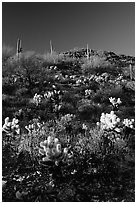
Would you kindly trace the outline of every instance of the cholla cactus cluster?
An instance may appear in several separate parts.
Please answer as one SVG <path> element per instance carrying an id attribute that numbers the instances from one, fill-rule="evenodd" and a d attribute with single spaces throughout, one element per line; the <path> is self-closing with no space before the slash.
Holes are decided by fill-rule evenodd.
<path id="1" fill-rule="evenodd" d="M 8 116 L 6 119 L 5 117 L 5 122 L 2 128 L 2 131 L 7 133 L 8 134 L 14 133 L 19 134 L 20 134 L 19 120 L 15 118 L 11 119 L 13 120 L 11 122 Z"/>
<path id="2" fill-rule="evenodd" d="M 43 96 L 39 94 L 36 93 L 33 98 L 34 103 L 38 106 L 42 101 Z"/>
<path id="3" fill-rule="evenodd" d="M 111 111 L 110 114 L 106 113 L 107 114 L 103 113 L 102 114 L 100 118 L 100 123 L 99 123 L 102 129 L 105 130 L 114 130 L 115 128 L 116 132 L 118 130 L 117 126 L 118 126 L 120 122 L 120 118 L 118 118 L 114 112 L 115 111 Z"/>
<path id="4" fill-rule="evenodd" d="M 65 162 L 65 158 L 66 159 L 69 157 L 68 150 L 67 148 L 62 148 L 61 144 L 58 139 L 59 138 L 51 137 L 53 136 L 48 136 L 47 140 L 44 140 L 46 141 L 40 143 L 40 147 L 42 148 L 39 149 L 39 153 L 44 156 L 42 159 L 43 162 L 46 162 L 50 161 L 54 162 L 55 165 L 58 165 L 60 160 Z"/>
<path id="5" fill-rule="evenodd" d="M 35 128 L 34 124 L 30 124 L 27 126 L 25 126 L 25 130 L 26 128 L 29 132 L 30 133 L 35 130 Z"/>
<path id="6" fill-rule="evenodd" d="M 59 95 L 60 94 L 60 90 L 56 91 L 58 90 L 54 90 L 52 91 L 48 91 L 44 94 L 44 98 L 47 99 L 54 98 L 55 95 Z"/>
<path id="7" fill-rule="evenodd" d="M 135 120 L 133 119 L 124 119 L 123 124 L 127 127 L 133 129 L 134 129 L 135 125 Z"/>
<path id="8" fill-rule="evenodd" d="M 114 98 L 110 97 L 109 100 L 112 105 L 118 107 L 118 105 L 120 105 L 122 103 L 119 97 L 116 101 L 116 98 Z"/>
<path id="9" fill-rule="evenodd" d="M 44 123 L 40 123 L 39 120 L 40 119 L 33 119 L 32 123 L 27 126 L 25 126 L 25 130 L 26 128 L 30 134 L 31 133 L 35 131 L 36 132 L 37 132 L 42 129 L 42 128 L 44 125 Z"/>
<path id="10" fill-rule="evenodd" d="M 72 114 L 67 114 L 63 116 L 62 116 L 60 121 L 62 125 L 64 125 L 72 121 L 72 120 L 75 116 Z"/>
<path id="11" fill-rule="evenodd" d="M 53 95 L 53 92 L 49 91 L 47 91 L 44 95 L 45 100 L 46 99 L 50 99 Z"/>

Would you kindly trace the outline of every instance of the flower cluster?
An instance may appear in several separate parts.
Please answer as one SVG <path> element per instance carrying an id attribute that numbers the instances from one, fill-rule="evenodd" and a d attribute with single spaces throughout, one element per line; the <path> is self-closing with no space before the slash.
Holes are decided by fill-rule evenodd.
<path id="1" fill-rule="evenodd" d="M 7 133 L 8 134 L 14 133 L 19 134 L 20 134 L 19 120 L 15 118 L 14 117 L 10 123 L 9 119 L 10 120 L 8 116 L 6 119 L 5 117 L 5 122 L 2 128 L 2 131 Z"/>
<path id="2" fill-rule="evenodd" d="M 71 157 L 70 153 L 69 155 L 68 152 L 68 148 L 62 148 L 61 143 L 60 144 L 59 139 L 51 136 L 48 136 L 47 140 L 44 140 L 46 141 L 40 143 L 40 147 L 42 148 L 39 149 L 39 153 L 45 157 L 42 158 L 42 162 L 45 162 L 45 166 L 47 161 L 48 163 L 49 161 L 54 162 L 54 164 L 58 166 L 60 161 L 65 162 L 66 160 L 67 159 Z"/>
<path id="3" fill-rule="evenodd" d="M 135 125 L 135 120 L 133 119 L 126 119 L 128 118 L 124 119 L 123 124 L 127 127 L 132 128 L 130 129 L 134 129 Z"/>
<path id="4" fill-rule="evenodd" d="M 39 94 L 36 93 L 33 98 L 34 103 L 38 106 L 42 101 L 43 96 Z"/>
<path id="5" fill-rule="evenodd" d="M 105 130 L 115 130 L 119 132 L 119 128 L 116 126 L 118 126 L 120 122 L 120 118 L 117 117 L 115 113 L 114 115 L 114 111 L 111 111 L 110 114 L 106 113 L 107 114 L 103 113 L 102 114 L 100 118 L 100 124 L 102 129 Z"/>

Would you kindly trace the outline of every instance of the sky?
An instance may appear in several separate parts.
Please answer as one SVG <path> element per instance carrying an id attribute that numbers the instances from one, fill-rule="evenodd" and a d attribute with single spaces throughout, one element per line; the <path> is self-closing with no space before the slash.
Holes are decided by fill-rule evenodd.
<path id="1" fill-rule="evenodd" d="M 32 50 L 38 53 L 50 52 L 50 40 L 51 40 L 55 51 L 59 52 L 66 51 L 76 48 L 86 48 L 87 43 L 90 49 L 96 50 L 111 51 L 117 54 L 123 54 L 133 56 L 135 56 L 135 2 L 2 2 L 2 43 L 8 46 L 16 48 L 16 42 L 19 37 L 22 41 L 22 47 L 24 51 Z"/>

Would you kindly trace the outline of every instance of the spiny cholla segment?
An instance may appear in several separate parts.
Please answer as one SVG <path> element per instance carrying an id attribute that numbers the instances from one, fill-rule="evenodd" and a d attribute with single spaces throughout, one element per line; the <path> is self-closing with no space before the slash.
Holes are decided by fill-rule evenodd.
<path id="1" fill-rule="evenodd" d="M 2 131 L 8 134 L 14 133 L 19 134 L 20 134 L 19 120 L 15 118 L 11 119 L 13 120 L 11 122 L 8 116 L 6 119 L 5 117 L 5 122 L 2 128 Z"/>

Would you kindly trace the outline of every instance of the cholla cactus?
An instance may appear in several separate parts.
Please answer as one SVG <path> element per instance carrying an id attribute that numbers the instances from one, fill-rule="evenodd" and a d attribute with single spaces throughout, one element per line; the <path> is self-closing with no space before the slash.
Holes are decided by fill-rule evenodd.
<path id="1" fill-rule="evenodd" d="M 77 86 L 81 85 L 82 81 L 81 79 L 77 79 L 76 82 L 76 86 Z"/>
<path id="2" fill-rule="evenodd" d="M 19 120 L 15 118 L 14 117 L 10 123 L 9 119 L 10 120 L 8 116 L 6 119 L 5 117 L 5 122 L 2 128 L 2 131 L 7 133 L 8 134 L 14 133 L 19 134 L 20 134 Z"/>
<path id="3" fill-rule="evenodd" d="M 36 93 L 33 98 L 34 103 L 38 106 L 42 101 L 43 96 L 41 95 L 39 95 Z"/>
<path id="4" fill-rule="evenodd" d="M 47 99 L 52 99 L 56 96 L 59 96 L 60 92 L 60 90 L 58 91 L 54 89 L 53 91 L 48 91 L 44 94 L 44 98 Z M 53 84 L 53 86 L 54 86 L 54 85 Z"/>
<path id="5" fill-rule="evenodd" d="M 59 105 L 55 104 L 54 107 L 54 111 L 56 112 L 60 110 L 62 106 L 61 104 Z"/>
<path id="6" fill-rule="evenodd" d="M 40 143 L 40 147 L 42 148 L 39 149 L 39 153 L 44 156 L 42 159 L 42 163 L 50 162 L 49 161 L 53 163 L 57 166 L 58 166 L 60 161 L 64 162 L 65 163 L 70 156 L 68 153 L 68 149 L 66 148 L 62 148 L 61 144 L 58 139 L 59 138 L 55 138 L 51 136 L 48 136 L 47 140 L 44 140 L 46 141 Z"/>
<path id="7" fill-rule="evenodd" d="M 92 92 L 92 90 L 88 89 L 86 89 L 85 92 L 85 96 L 90 96 L 90 95 Z"/>
<path id="8" fill-rule="evenodd" d="M 116 101 L 116 98 L 114 98 L 110 97 L 109 100 L 111 104 L 115 107 L 119 107 L 117 106 L 120 105 L 122 103 L 119 97 Z"/>
<path id="9" fill-rule="evenodd" d="M 82 129 L 86 131 L 87 130 L 88 130 L 87 124 L 86 126 L 83 122 L 82 127 Z"/>
<path id="10" fill-rule="evenodd" d="M 44 125 L 44 123 L 41 123 L 40 124 L 39 119 L 34 119 L 30 122 L 32 123 L 27 126 L 25 126 L 25 130 L 26 128 L 30 134 L 31 133 L 35 131 L 35 132 L 39 132 L 37 131 L 41 130 Z"/>
<path id="11" fill-rule="evenodd" d="M 62 116 L 60 121 L 62 124 L 63 125 L 67 124 L 72 121 L 72 120 L 75 116 L 72 114 L 67 114 L 63 116 Z"/>
<path id="12" fill-rule="evenodd" d="M 127 127 L 133 129 L 134 129 L 135 125 L 135 120 L 133 119 L 124 119 L 123 124 Z"/>
<path id="13" fill-rule="evenodd" d="M 114 111 L 111 111 L 110 114 L 106 113 L 105 115 L 103 112 L 100 118 L 100 125 L 103 130 L 114 130 L 118 131 L 119 129 L 116 127 L 118 126 L 120 122 L 120 118 L 117 117 L 115 113 L 114 115 Z"/>
<path id="14" fill-rule="evenodd" d="M 45 99 L 49 99 L 53 96 L 53 92 L 49 91 L 45 93 L 44 96 Z"/>
<path id="15" fill-rule="evenodd" d="M 24 127 L 29 131 L 30 134 L 35 128 L 34 127 L 34 124 L 30 124 L 30 125 Z"/>

